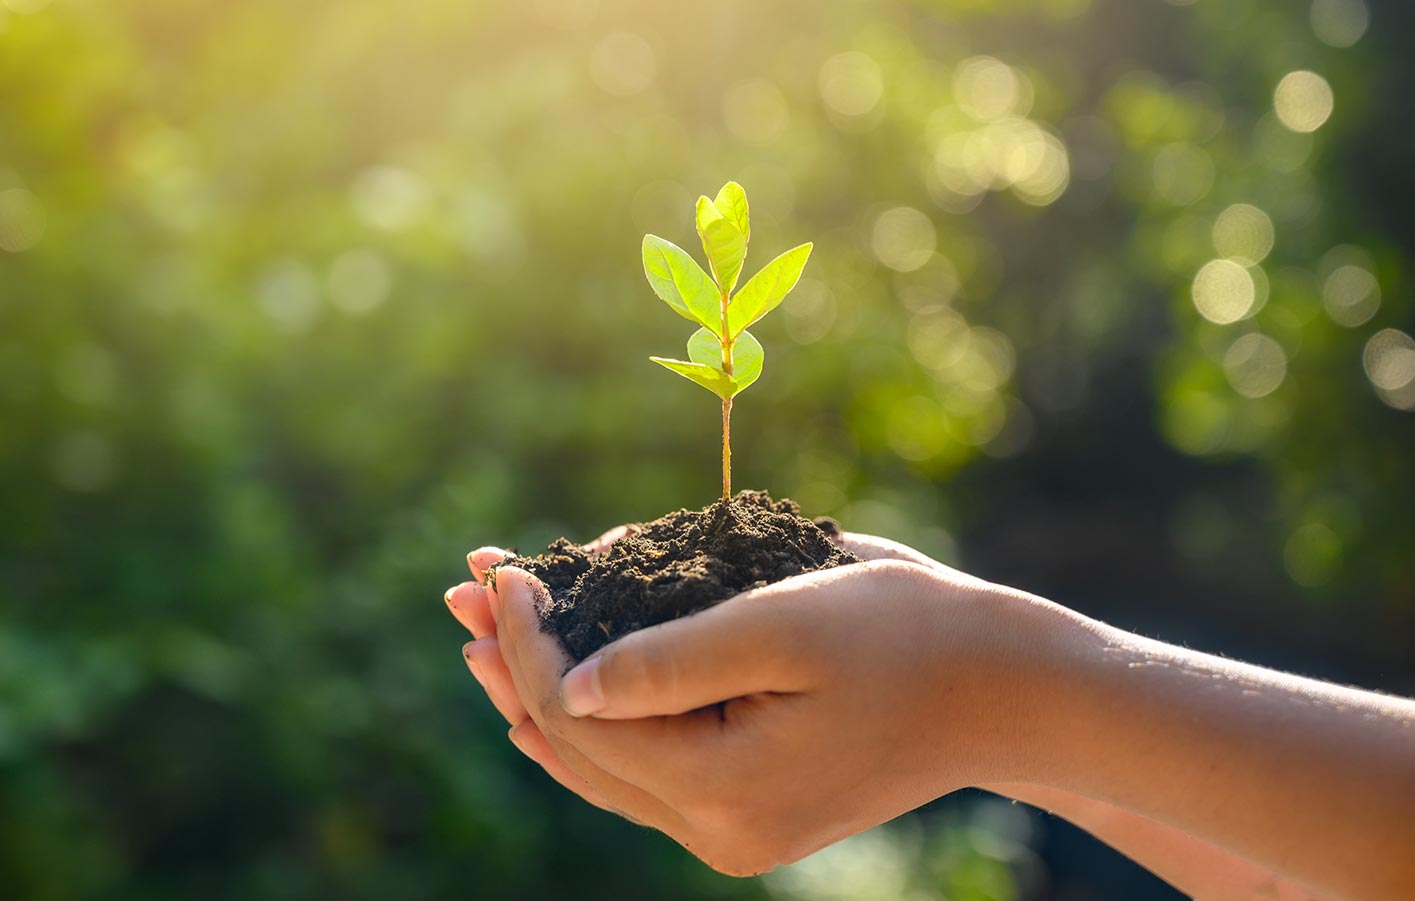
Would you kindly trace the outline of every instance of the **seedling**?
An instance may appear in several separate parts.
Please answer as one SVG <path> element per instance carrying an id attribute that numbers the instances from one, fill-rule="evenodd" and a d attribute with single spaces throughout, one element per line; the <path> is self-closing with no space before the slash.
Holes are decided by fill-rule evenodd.
<path id="1" fill-rule="evenodd" d="M 749 206 L 742 186 L 728 181 L 713 200 L 701 195 L 696 204 L 696 225 L 712 274 L 708 275 L 687 252 L 668 241 L 651 234 L 645 236 L 642 249 L 646 276 L 655 293 L 677 313 L 700 326 L 687 342 L 688 361 L 650 356 L 651 360 L 704 387 L 722 400 L 722 499 L 731 497 L 730 418 L 734 396 L 749 387 L 762 373 L 764 353 L 761 343 L 745 329 L 777 307 L 796 285 L 813 247 L 809 242 L 787 251 L 762 268 L 734 295 L 750 238 Z"/>

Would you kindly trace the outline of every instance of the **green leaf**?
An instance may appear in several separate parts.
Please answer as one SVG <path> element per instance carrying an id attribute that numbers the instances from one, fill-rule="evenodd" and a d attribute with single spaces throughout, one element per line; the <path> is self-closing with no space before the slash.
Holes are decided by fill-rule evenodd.
<path id="1" fill-rule="evenodd" d="M 746 240 L 735 224 L 726 219 L 720 218 L 711 222 L 701 237 L 720 290 L 729 296 L 736 287 L 746 253 Z"/>
<path id="2" fill-rule="evenodd" d="M 735 341 L 732 354 L 733 372 L 730 377 L 733 384 L 733 395 L 744 390 L 758 379 L 762 371 L 764 360 L 764 349 L 758 340 L 748 332 L 743 330 Z"/>
<path id="3" fill-rule="evenodd" d="M 696 225 L 715 280 L 721 291 L 729 295 L 736 286 L 746 251 L 746 239 L 732 220 L 725 218 L 712 201 L 702 195 L 697 201 L 696 214 Z"/>
<path id="4" fill-rule="evenodd" d="M 695 211 L 696 228 L 701 236 L 711 222 L 720 220 L 724 218 L 723 214 L 719 211 L 712 200 L 703 195 L 697 199 Z"/>
<path id="5" fill-rule="evenodd" d="M 735 394 L 737 390 L 732 379 L 719 369 L 704 364 L 650 356 L 651 360 L 678 374 L 695 382 L 720 397 L 725 399 Z"/>
<path id="6" fill-rule="evenodd" d="M 778 306 L 789 292 L 797 283 L 813 247 L 809 242 L 785 252 L 773 260 L 754 275 L 730 302 L 728 309 L 728 325 L 729 335 L 734 337 Z"/>
<path id="7" fill-rule="evenodd" d="M 741 185 L 732 181 L 728 181 L 719 192 L 713 204 L 721 215 L 735 224 L 746 240 L 750 240 L 749 208 L 745 192 Z"/>
<path id="8" fill-rule="evenodd" d="M 689 360 L 722 370 L 722 363 L 721 342 L 717 335 L 705 328 L 701 328 L 688 340 L 687 349 Z"/>
<path id="9" fill-rule="evenodd" d="M 719 332 L 721 327 L 720 294 L 712 279 L 687 252 L 670 242 L 653 235 L 646 235 L 643 242 L 643 259 L 645 274 L 655 293 L 684 318 Z"/>

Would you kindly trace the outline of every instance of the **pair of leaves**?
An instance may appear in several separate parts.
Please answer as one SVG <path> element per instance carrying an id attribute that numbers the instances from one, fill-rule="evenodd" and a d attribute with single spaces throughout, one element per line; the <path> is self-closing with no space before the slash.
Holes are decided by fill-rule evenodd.
<path id="1" fill-rule="evenodd" d="M 669 241 L 654 235 L 646 235 L 643 244 L 643 259 L 646 276 L 655 293 L 680 315 L 710 330 L 719 337 L 723 336 L 721 304 L 722 298 L 712 279 L 688 253 Z M 814 245 L 808 242 L 781 254 L 756 273 L 727 305 L 727 340 L 735 340 L 744 330 L 778 306 L 797 283 Z"/>
<path id="2" fill-rule="evenodd" d="M 764 350 L 758 339 L 744 331 L 735 343 L 732 352 L 733 371 L 730 375 L 724 371 L 721 355 L 721 343 L 716 335 L 707 328 L 701 328 L 688 340 L 687 349 L 690 362 L 658 357 L 649 357 L 656 363 L 703 386 L 725 400 L 731 398 L 755 382 L 761 373 L 764 361 Z"/>

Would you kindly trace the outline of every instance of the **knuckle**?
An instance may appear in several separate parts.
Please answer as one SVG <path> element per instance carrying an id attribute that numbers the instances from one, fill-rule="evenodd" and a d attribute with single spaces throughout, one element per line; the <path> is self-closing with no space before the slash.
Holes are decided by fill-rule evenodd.
<path id="1" fill-rule="evenodd" d="M 639 640 L 630 640 L 622 647 L 609 653 L 601 665 L 601 684 L 607 698 L 612 699 L 618 695 L 650 695 L 656 698 L 669 698 L 676 694 L 680 673 L 678 660 L 656 643 Z"/>

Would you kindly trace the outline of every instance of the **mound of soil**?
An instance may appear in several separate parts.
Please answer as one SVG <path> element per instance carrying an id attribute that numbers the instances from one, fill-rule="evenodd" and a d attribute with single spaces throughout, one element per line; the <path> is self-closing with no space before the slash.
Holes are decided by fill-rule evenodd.
<path id="1" fill-rule="evenodd" d="M 856 556 L 834 545 L 830 536 L 839 529 L 832 520 L 806 520 L 792 500 L 773 501 L 765 492 L 747 491 L 698 511 L 679 510 L 654 521 L 629 527 L 629 534 L 600 556 L 591 556 L 581 547 L 561 537 L 536 557 L 518 556 L 507 562 L 537 576 L 551 593 L 540 609 L 543 630 L 556 634 L 572 657 L 579 661 L 624 634 L 704 609 L 744 591 L 804 573 L 859 561 Z"/>

